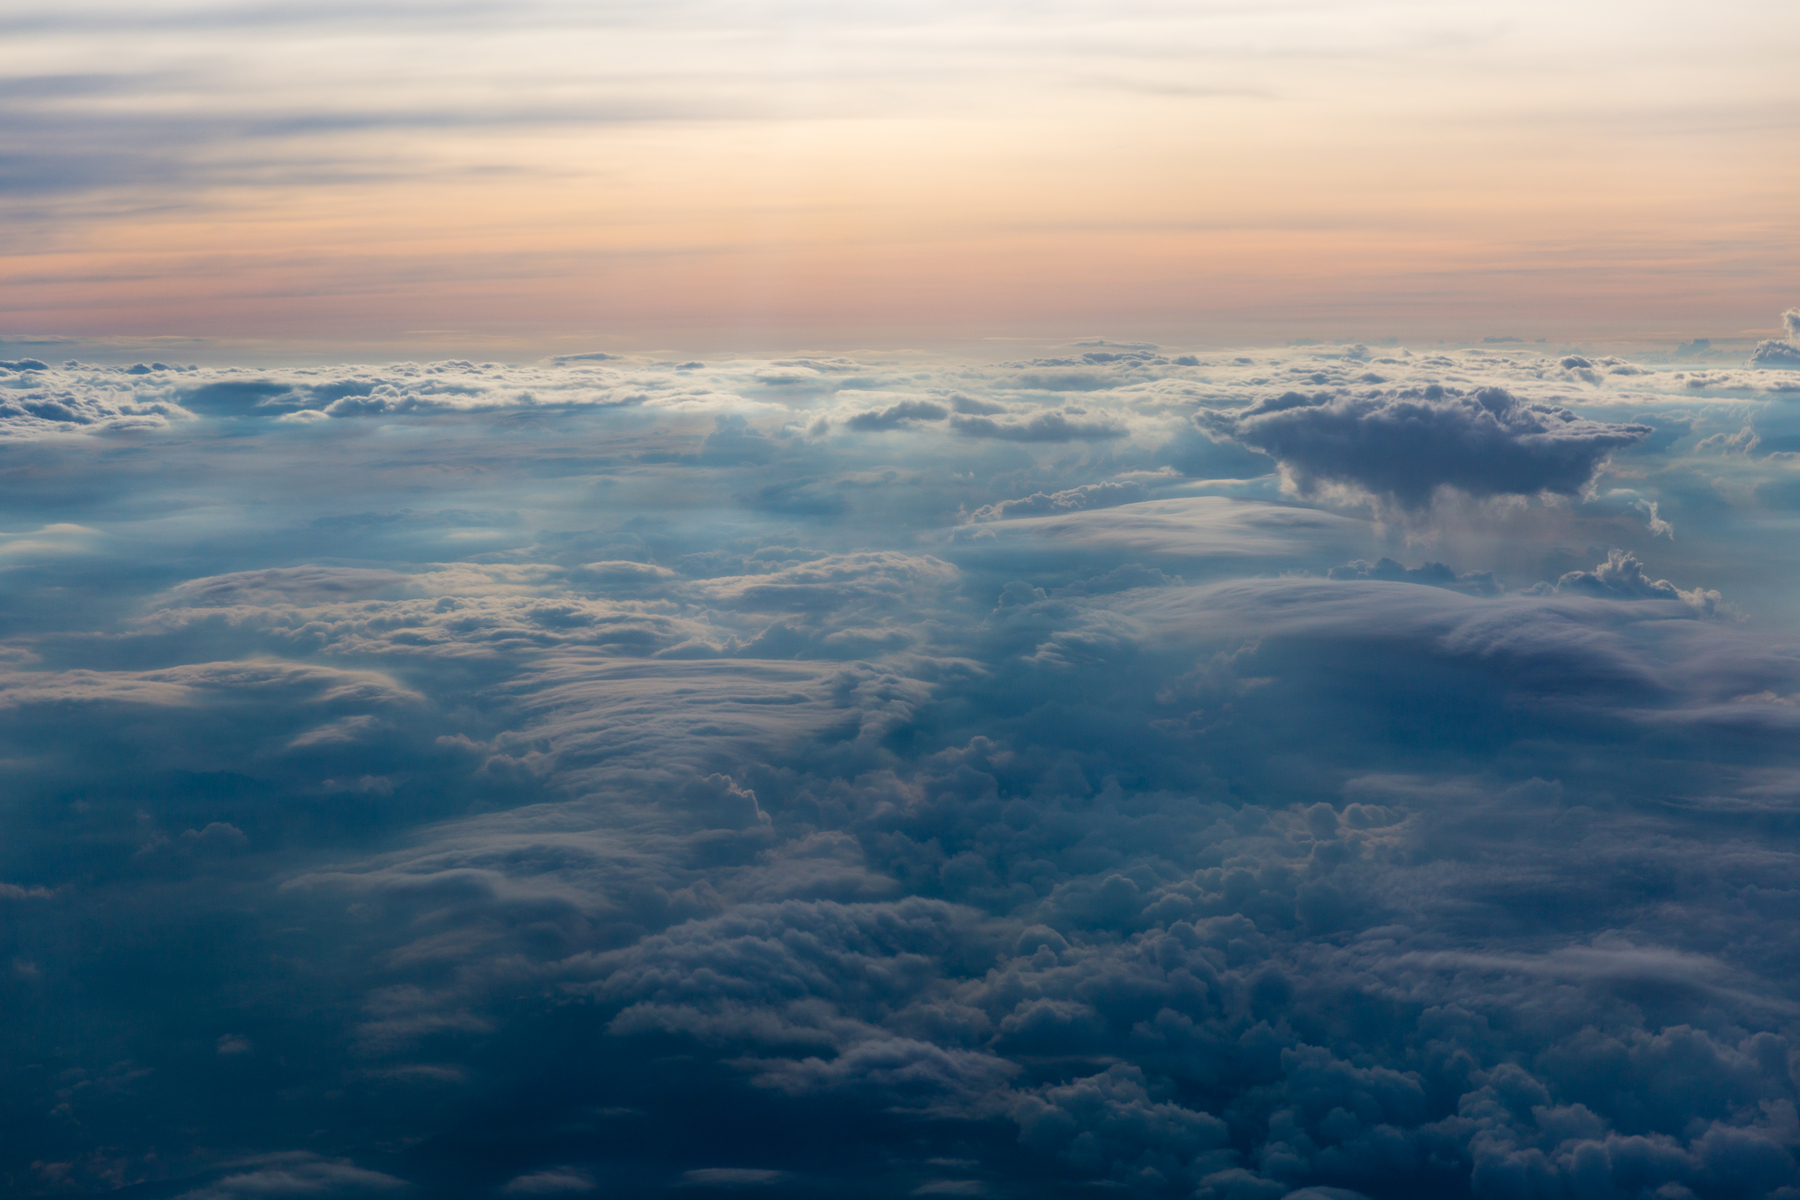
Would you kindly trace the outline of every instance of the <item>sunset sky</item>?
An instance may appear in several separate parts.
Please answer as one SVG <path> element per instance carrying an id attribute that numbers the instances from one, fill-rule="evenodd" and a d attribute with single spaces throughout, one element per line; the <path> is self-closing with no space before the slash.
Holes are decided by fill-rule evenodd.
<path id="1" fill-rule="evenodd" d="M 252 346 L 302 356 L 355 344 L 370 353 L 531 355 L 573 348 L 966 347 L 987 338 L 1099 335 L 1222 344 L 1301 337 L 1766 337 L 1800 267 L 1793 198 L 1800 192 L 1800 85 L 1792 13 L 1763 2 L 1494 5 L 1327 0 L 1315 3 L 618 3 L 63 3 L 10 3 L 0 16 L 3 338 L 164 338 L 190 356 Z"/>

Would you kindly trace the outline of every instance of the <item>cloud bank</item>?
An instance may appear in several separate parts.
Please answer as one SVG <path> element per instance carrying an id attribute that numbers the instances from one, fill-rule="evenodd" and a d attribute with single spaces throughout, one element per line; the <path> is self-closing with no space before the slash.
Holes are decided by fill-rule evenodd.
<path id="1" fill-rule="evenodd" d="M 0 876 L 7 1123 L 0 1168 L 18 1193 L 195 1196 L 1124 1195 L 1232 1200 L 1442 1196 L 1783 1197 L 1799 1188 L 1794 800 L 1800 666 L 1780 537 L 1800 503 L 1781 371 L 1692 372 L 1598 358 L 1321 347 L 1213 355 L 1075 347 L 1065 359 L 974 366 L 913 356 L 686 362 L 576 355 L 538 364 L 437 363 L 272 370 L 5 364 L 6 527 L 0 530 L 0 753 L 10 782 Z"/>

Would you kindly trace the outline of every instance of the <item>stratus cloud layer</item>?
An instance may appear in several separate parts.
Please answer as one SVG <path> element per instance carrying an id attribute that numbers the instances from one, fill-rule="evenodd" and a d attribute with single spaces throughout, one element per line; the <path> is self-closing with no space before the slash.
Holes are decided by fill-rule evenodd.
<path id="1" fill-rule="evenodd" d="M 1112 3 L 754 4 L 466 0 L 452 8 L 390 0 L 337 8 L 258 0 L 23 0 L 3 14 L 2 333 L 20 335 L 217 337 L 417 347 L 548 347 L 603 332 L 625 345 L 938 345 L 973 336 L 1108 329 L 1171 337 L 1202 319 L 1214 336 L 1421 336 L 1542 335 L 1541 321 L 1588 336 L 1597 311 L 1616 328 L 1680 337 L 1746 335 L 1792 284 L 1796 33 L 1760 0 L 1721 0 L 1698 22 L 1684 5 L 1517 1 L 1506 8 L 1396 0 L 1261 5 Z"/>
<path id="2" fill-rule="evenodd" d="M 1228 1200 L 1443 1196 L 1778 1197 L 1799 1186 L 1793 819 L 1800 674 L 1789 530 L 1800 501 L 1795 371 L 1650 369 L 1620 359 L 1331 347 L 1211 356 L 1097 345 L 977 367 L 915 356 L 683 362 L 582 355 L 526 366 L 457 362 L 271 371 L 7 363 L 0 409 L 7 527 L 0 537 L 0 750 L 9 780 L 0 874 L 9 1187 L 28 1194 L 92 1193 L 130 1184 L 162 1196 L 703 1194 L 732 1189 L 791 1195 L 1127 1194 Z"/>

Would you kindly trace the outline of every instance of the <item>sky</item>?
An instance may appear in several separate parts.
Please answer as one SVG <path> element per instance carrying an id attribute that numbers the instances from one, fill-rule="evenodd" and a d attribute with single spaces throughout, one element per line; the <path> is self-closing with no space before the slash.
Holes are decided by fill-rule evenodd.
<path id="1" fill-rule="evenodd" d="M 1800 1194 L 1800 296 L 1794 228 L 1797 22 L 1776 5 L 973 3 L 67 3 L 0 10 L 0 1195 L 168 1200 L 661 1200 L 952 1197 L 1034 1200 L 1795 1200 Z"/>
<path id="2" fill-rule="evenodd" d="M 13 0 L 0 11 L 1 341 L 76 340 L 80 353 L 233 361 L 525 357 L 584 350 L 749 353 L 806 348 L 981 352 L 987 339 L 1105 337 L 1229 346 L 1317 338 L 1429 341 L 1515 335 L 1641 342 L 1767 337 L 1800 268 L 1792 218 L 1800 87 L 1789 67 L 1800 37 L 1789 9 L 1760 0 L 1710 5 L 1382 0 L 832 3 L 804 0 L 294 4 L 281 0 Z"/>

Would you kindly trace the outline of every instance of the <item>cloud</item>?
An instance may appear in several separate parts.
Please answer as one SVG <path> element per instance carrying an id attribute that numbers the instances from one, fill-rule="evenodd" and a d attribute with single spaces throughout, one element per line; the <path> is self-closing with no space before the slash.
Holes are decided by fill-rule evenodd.
<path id="1" fill-rule="evenodd" d="M 406 584 L 408 577 L 398 572 L 377 569 L 306 566 L 252 571 L 187 581 L 172 592 L 176 603 L 214 607 L 284 603 L 301 604 L 362 598 Z"/>
<path id="2" fill-rule="evenodd" d="M 1800 350 L 1791 341 L 1764 340 L 1758 344 L 1746 364 L 1751 369 L 1800 370 Z"/>
<path id="3" fill-rule="evenodd" d="M 562 1196 L 583 1194 L 596 1190 L 596 1184 L 588 1175 L 572 1169 L 563 1168 L 539 1171 L 518 1176 L 510 1180 L 500 1189 L 502 1194 L 510 1196 Z"/>
<path id="4" fill-rule="evenodd" d="M 932 593 L 952 580 L 956 568 L 934 557 L 905 555 L 894 552 L 864 552 L 825 556 L 806 562 L 782 566 L 762 574 L 718 577 L 694 585 L 694 591 L 714 604 L 757 611 L 838 609 L 846 605 L 871 602 L 882 605 Z"/>
<path id="5" fill-rule="evenodd" d="M 780 1180 L 785 1174 L 781 1171 L 757 1168 L 730 1167 L 700 1168 L 683 1172 L 682 1181 L 690 1185 L 712 1187 L 754 1187 L 772 1184 Z"/>
<path id="6" fill-rule="evenodd" d="M 291 1152 L 244 1164 L 248 1168 L 225 1176 L 207 1187 L 183 1193 L 183 1200 L 235 1200 L 240 1197 L 340 1196 L 353 1197 L 401 1194 L 408 1190 L 405 1182 L 389 1175 L 357 1167 L 348 1161 L 327 1159 L 307 1152 Z"/>
<path id="7" fill-rule="evenodd" d="M 412 702 L 421 698 L 387 676 L 373 672 L 335 669 L 261 659 L 242 662 L 199 663 L 147 672 L 104 672 L 81 670 L 62 672 L 24 671 L 0 675 L 0 704 L 8 707 L 77 701 L 181 705 L 209 696 L 228 695 L 239 701 L 263 700 L 284 705 L 348 702 L 381 705 Z"/>
<path id="8" fill-rule="evenodd" d="M 1745 365 L 1751 368 L 1800 370 L 1800 309 L 1790 309 L 1781 314 L 1785 334 L 1783 339 L 1768 339 L 1759 343 Z"/>
<path id="9" fill-rule="evenodd" d="M 991 416 L 1009 411 L 1007 404 L 979 399 L 959 392 L 951 397 L 953 409 L 957 414 L 983 416 Z"/>
<path id="10" fill-rule="evenodd" d="M 1619 599 L 1670 600 L 1679 601 L 1709 616 L 1719 611 L 1721 598 L 1718 591 L 1699 589 L 1684 592 L 1665 580 L 1650 580 L 1638 558 L 1628 553 L 1615 549 L 1608 551 L 1607 560 L 1589 571 L 1572 571 L 1562 575 L 1555 586 L 1557 591 Z"/>
<path id="11" fill-rule="evenodd" d="M 1414 583 L 1468 592 L 1472 594 L 1493 594 L 1500 591 L 1490 571 L 1459 575 L 1443 563 L 1427 562 L 1416 568 L 1409 568 L 1390 558 L 1383 557 L 1373 564 L 1363 560 L 1357 560 L 1346 565 L 1329 569 L 1328 578 L 1340 580 L 1373 580 Z"/>
<path id="12" fill-rule="evenodd" d="M 1566 408 L 1527 403 L 1500 387 L 1467 392 L 1433 385 L 1422 390 L 1368 395 L 1287 392 L 1215 423 L 1220 430 L 1277 459 L 1303 496 L 1329 484 L 1349 485 L 1410 510 L 1426 506 L 1439 488 L 1450 487 L 1477 498 L 1545 493 L 1575 495 L 1584 490 L 1609 454 L 1641 441 L 1654 431 L 1647 425 L 1600 422 L 1580 417 Z"/>
<path id="13" fill-rule="evenodd" d="M 1156 500 L 1095 508 L 1072 506 L 1051 516 L 1009 516 L 1004 525 L 957 531 L 956 544 L 983 545 L 974 535 L 990 532 L 1003 539 L 1079 547 L 1107 546 L 1125 554 L 1152 554 L 1174 559 L 1290 557 L 1303 547 L 1365 538 L 1365 523 L 1326 512 L 1206 496 Z"/>
<path id="14" fill-rule="evenodd" d="M 1128 482 L 1084 486 L 1048 494 L 1040 492 L 1026 497 L 984 506 L 971 515 L 974 521 L 1001 520 L 1033 516 L 1040 516 L 1131 503 L 1149 498 L 1149 492 L 1140 483 Z"/>
<path id="15" fill-rule="evenodd" d="M 966 416 L 959 413 L 951 417 L 950 426 L 963 436 L 1022 442 L 1060 443 L 1078 440 L 1104 440 L 1126 436 L 1126 429 L 1108 422 L 1084 419 L 1060 412 L 1043 412 L 1022 421 L 1007 421 L 985 416 Z"/>
<path id="16" fill-rule="evenodd" d="M 950 410 L 944 406 L 931 401 L 913 400 L 900 402 L 883 409 L 862 411 L 849 418 L 845 423 L 849 428 L 860 430 L 882 430 L 903 427 L 911 422 L 943 420 L 950 415 Z"/>

